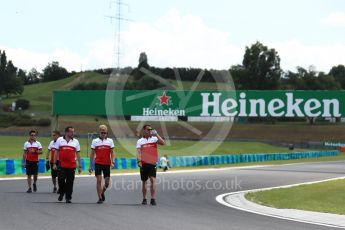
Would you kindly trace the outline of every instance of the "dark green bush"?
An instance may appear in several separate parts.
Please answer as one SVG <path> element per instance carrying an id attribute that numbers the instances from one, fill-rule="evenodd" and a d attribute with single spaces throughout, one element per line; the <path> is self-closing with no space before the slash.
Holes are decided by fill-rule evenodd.
<path id="1" fill-rule="evenodd" d="M 76 85 L 71 89 L 73 90 L 106 90 L 107 88 L 107 84 L 105 83 L 101 83 L 92 82 L 88 83 L 80 83 Z"/>
<path id="2" fill-rule="evenodd" d="M 50 126 L 51 124 L 51 120 L 47 118 L 42 118 L 38 120 L 37 119 L 36 124 L 38 126 Z"/>
<path id="3" fill-rule="evenodd" d="M 21 110 L 27 110 L 30 106 L 30 102 L 28 100 L 24 99 L 20 99 L 16 100 L 16 110 L 20 110 L 18 109 L 21 108 Z"/>
<path id="4" fill-rule="evenodd" d="M 8 127 L 12 125 L 14 123 L 17 118 L 17 117 L 11 114 L 0 114 L 0 127 Z"/>
<path id="5" fill-rule="evenodd" d="M 34 126 L 36 125 L 36 121 L 30 118 L 31 119 L 19 118 L 18 118 L 13 125 L 20 126 Z"/>
<path id="6" fill-rule="evenodd" d="M 31 116 L 23 114 L 18 115 L 20 114 L 10 113 L 12 114 L 0 114 L 0 127 L 20 126 L 50 126 L 51 124 L 51 120 L 48 118 L 41 118 L 37 120 L 33 119 L 32 118 Z"/>

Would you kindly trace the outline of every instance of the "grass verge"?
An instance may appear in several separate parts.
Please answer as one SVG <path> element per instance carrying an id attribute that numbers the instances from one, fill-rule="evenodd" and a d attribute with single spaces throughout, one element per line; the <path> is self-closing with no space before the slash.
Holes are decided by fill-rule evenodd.
<path id="1" fill-rule="evenodd" d="M 166 154 L 173 156 L 205 155 L 209 155 L 210 151 L 213 155 L 222 154 L 231 154 L 254 153 L 266 153 L 289 152 L 288 148 L 279 147 L 257 142 L 225 142 L 207 141 L 203 142 L 203 149 L 192 148 L 198 141 L 186 141 L 172 140 L 169 147 L 168 145 L 159 147 L 159 152 L 161 155 Z M 23 153 L 23 145 L 27 138 L 23 136 L 0 136 L 0 158 L 21 158 Z M 136 139 L 123 139 L 115 141 L 115 151 L 118 157 L 131 157 L 136 156 Z M 87 145 L 87 138 L 80 138 L 79 141 L 81 145 L 81 153 L 82 157 L 87 157 L 87 151 L 89 151 L 91 142 Z M 38 137 L 37 140 L 40 141 L 43 146 L 44 153 L 46 153 L 50 138 L 46 137 Z M 296 149 L 295 151 L 306 151 L 304 150 Z M 218 148 L 214 149 L 217 144 L 219 144 Z M 41 158 L 46 157 L 44 155 Z"/>
<path id="2" fill-rule="evenodd" d="M 345 179 L 331 181 L 308 185 L 302 185 L 290 188 L 275 189 L 271 190 L 245 194 L 247 199 L 256 203 L 267 206 L 282 209 L 295 209 L 318 212 L 338 214 L 345 215 L 345 208 L 344 204 L 345 196 L 344 190 L 345 184 Z"/>

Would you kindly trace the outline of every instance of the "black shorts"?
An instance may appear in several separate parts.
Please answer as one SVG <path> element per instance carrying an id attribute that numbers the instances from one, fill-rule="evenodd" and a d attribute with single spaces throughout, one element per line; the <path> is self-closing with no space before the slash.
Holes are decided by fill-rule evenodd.
<path id="1" fill-rule="evenodd" d="M 50 163 L 51 167 L 51 174 L 52 178 L 54 178 L 58 177 L 58 169 L 56 170 L 53 169 L 53 163 Z M 57 160 L 56 164 L 58 168 L 59 166 L 59 162 Z"/>
<path id="2" fill-rule="evenodd" d="M 156 173 L 157 169 L 156 165 L 148 164 L 143 164 L 141 168 L 140 167 L 140 172 L 141 180 L 143 181 L 147 181 L 148 179 L 148 178 L 152 177 L 156 178 Z"/>
<path id="3" fill-rule="evenodd" d="M 28 161 L 26 161 L 26 175 L 37 175 L 38 173 L 38 162 Z"/>
<path id="4" fill-rule="evenodd" d="M 110 177 L 110 165 L 107 165 L 95 164 L 95 176 L 97 176 L 102 175 L 102 171 L 103 173 L 104 178 Z"/>

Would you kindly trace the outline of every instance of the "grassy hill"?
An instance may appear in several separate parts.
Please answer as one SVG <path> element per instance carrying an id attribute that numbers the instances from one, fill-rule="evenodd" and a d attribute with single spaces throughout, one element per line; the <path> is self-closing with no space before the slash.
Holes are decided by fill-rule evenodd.
<path id="1" fill-rule="evenodd" d="M 30 101 L 30 107 L 27 113 L 33 113 L 38 116 L 45 116 L 50 115 L 52 106 L 52 92 L 55 90 L 69 90 L 79 83 L 89 83 L 93 82 L 102 83 L 107 83 L 110 76 L 92 72 L 85 72 L 83 73 L 78 73 L 68 78 L 60 80 L 30 85 L 25 85 L 23 94 L 19 96 L 13 96 L 9 98 L 5 98 L 2 102 L 4 105 L 9 104 L 16 100 L 21 98 L 26 99 Z M 196 90 L 203 90 L 207 89 L 211 90 L 219 88 L 220 89 L 225 89 L 224 84 L 217 86 L 217 83 L 199 82 L 197 85 Z M 194 82 L 188 81 L 182 81 L 183 88 L 187 90 L 191 88 Z M 171 84 L 177 88 L 178 85 L 176 80 L 170 80 Z"/>
<path id="2" fill-rule="evenodd" d="M 46 82 L 37 84 L 27 85 L 24 87 L 24 91 L 22 95 L 18 96 L 13 96 L 9 98 L 4 99 L 2 103 L 5 104 L 9 104 L 16 100 L 20 98 L 26 99 L 30 101 L 30 107 L 27 113 L 34 113 L 38 115 L 50 115 L 52 106 L 52 92 L 55 90 L 69 90 L 74 86 L 82 82 L 84 83 L 95 82 L 101 83 L 108 81 L 108 76 L 92 72 L 86 72 L 84 73 L 79 73 L 75 75 L 68 78 L 56 81 Z"/>

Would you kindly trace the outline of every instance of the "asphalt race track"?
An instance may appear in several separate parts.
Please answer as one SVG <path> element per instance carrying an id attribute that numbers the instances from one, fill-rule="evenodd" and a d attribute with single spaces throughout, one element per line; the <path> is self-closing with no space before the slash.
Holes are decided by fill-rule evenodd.
<path id="1" fill-rule="evenodd" d="M 35 230 L 40 229 L 128 229 L 181 229 L 239 229 L 243 230 L 254 229 L 262 230 L 293 229 L 313 230 L 330 228 L 267 217 L 231 209 L 216 202 L 215 197 L 220 194 L 234 191 L 277 186 L 332 178 L 344 176 L 345 172 L 345 161 L 338 162 L 310 163 L 290 165 L 232 169 L 196 172 L 170 173 L 160 173 L 157 177 L 158 182 L 157 189 L 157 206 L 141 206 L 141 193 L 139 175 L 112 176 L 113 186 L 106 194 L 106 201 L 103 205 L 96 204 L 97 199 L 95 187 L 95 176 L 76 178 L 75 183 L 72 204 L 61 203 L 57 201 L 57 195 L 52 193 L 52 187 L 50 179 L 42 179 L 38 181 L 38 193 L 26 194 L 26 180 L 0 181 L 0 197 L 1 203 L 0 230 L 15 229 Z"/>

